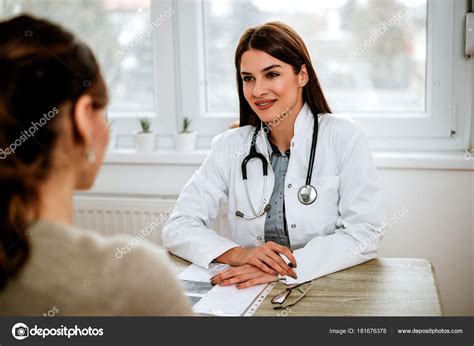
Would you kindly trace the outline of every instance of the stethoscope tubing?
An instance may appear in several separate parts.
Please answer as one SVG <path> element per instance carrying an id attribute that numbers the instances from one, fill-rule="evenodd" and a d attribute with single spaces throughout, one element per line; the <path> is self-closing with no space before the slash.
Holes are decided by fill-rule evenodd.
<path id="1" fill-rule="evenodd" d="M 318 120 L 317 115 L 314 120 L 314 124 L 313 131 L 312 141 L 310 153 L 310 157 L 308 165 L 307 177 L 306 178 L 306 185 L 311 185 L 311 180 L 313 169 L 316 150 L 317 146 L 318 134 Z"/>
<path id="2" fill-rule="evenodd" d="M 254 219 L 261 216 L 270 210 L 271 206 L 268 204 L 263 208 L 265 201 L 265 196 L 268 173 L 268 162 L 264 156 L 256 151 L 256 142 L 259 129 L 257 128 L 253 135 L 249 154 L 243 159 L 241 167 L 245 190 L 248 203 L 252 212 L 253 216 L 247 216 L 239 211 L 236 212 L 236 216 L 248 219 Z M 264 182 L 263 192 L 258 211 L 254 208 L 248 191 L 247 178 L 247 163 L 254 158 L 259 159 L 262 163 L 262 167 Z M 316 197 L 307 203 L 303 202 L 302 198 L 298 198 L 302 204 L 312 204 L 317 197 L 317 190 L 311 185 L 311 181 L 317 145 L 318 135 L 318 118 L 314 117 L 314 124 L 312 140 L 306 180 L 306 186 L 312 189 L 316 192 Z M 301 190 L 301 187 L 298 192 L 298 194 Z"/>

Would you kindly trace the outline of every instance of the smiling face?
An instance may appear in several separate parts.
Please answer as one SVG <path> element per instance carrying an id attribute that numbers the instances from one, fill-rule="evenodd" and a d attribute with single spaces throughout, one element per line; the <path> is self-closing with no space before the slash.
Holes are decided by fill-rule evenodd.
<path id="1" fill-rule="evenodd" d="M 303 64 L 299 73 L 295 74 L 293 66 L 282 61 L 260 50 L 250 49 L 242 54 L 240 68 L 240 72 L 243 83 L 243 92 L 246 100 L 252 109 L 258 116 L 263 121 L 267 123 L 278 117 L 284 112 L 290 109 L 294 111 L 299 111 L 303 105 L 303 88 L 308 81 L 306 68 Z"/>

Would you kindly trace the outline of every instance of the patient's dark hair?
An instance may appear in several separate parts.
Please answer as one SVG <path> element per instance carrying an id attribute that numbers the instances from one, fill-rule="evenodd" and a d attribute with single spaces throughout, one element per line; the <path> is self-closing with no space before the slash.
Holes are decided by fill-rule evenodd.
<path id="1" fill-rule="evenodd" d="M 259 127 L 260 123 L 258 116 L 251 108 L 244 96 L 242 78 L 240 74 L 240 66 L 243 53 L 251 49 L 262 51 L 292 66 L 295 74 L 299 73 L 303 64 L 306 65 L 309 80 L 303 89 L 303 99 L 308 105 L 315 118 L 320 113 L 332 113 L 321 88 L 308 51 L 302 39 L 297 32 L 287 25 L 281 22 L 269 22 L 260 26 L 247 29 L 242 36 L 236 49 L 235 56 L 236 77 L 238 89 L 240 112 L 240 126 L 251 125 Z"/>
<path id="2" fill-rule="evenodd" d="M 39 207 L 39 184 L 48 178 L 54 162 L 53 154 L 60 132 L 57 118 L 69 118 L 73 125 L 75 142 L 81 142 L 73 117 L 74 106 L 81 95 L 87 94 L 92 97 L 94 109 L 103 109 L 108 101 L 107 90 L 97 62 L 90 48 L 65 29 L 48 21 L 27 15 L 21 15 L 10 19 L 0 22 L 0 272 L 0 289 L 4 288 L 10 278 L 14 277 L 26 262 L 29 255 L 28 228 L 37 220 Z"/>

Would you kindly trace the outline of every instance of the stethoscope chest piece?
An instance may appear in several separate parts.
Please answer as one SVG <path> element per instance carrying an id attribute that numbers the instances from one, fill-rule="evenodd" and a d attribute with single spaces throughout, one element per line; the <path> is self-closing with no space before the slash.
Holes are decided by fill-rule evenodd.
<path id="1" fill-rule="evenodd" d="M 313 203 L 317 198 L 317 192 L 316 188 L 309 184 L 308 184 L 301 186 L 300 189 L 299 188 L 297 195 L 299 202 L 305 205 L 308 205 Z"/>
<path id="2" fill-rule="evenodd" d="M 252 213 L 252 215 L 246 215 L 241 211 L 237 210 L 235 214 L 238 217 L 246 219 L 254 219 L 260 217 L 270 210 L 271 206 L 270 204 L 266 204 L 265 196 L 268 170 L 268 166 L 266 157 L 256 151 L 256 143 L 259 130 L 257 127 L 252 137 L 249 153 L 243 160 L 241 166 L 243 182 L 248 203 Z M 297 195 L 299 202 L 305 205 L 311 205 L 317 198 L 318 193 L 315 187 L 311 185 L 311 180 L 315 157 L 318 133 L 318 120 L 316 116 L 314 120 L 314 125 L 308 169 L 305 184 L 299 188 Z M 263 178 L 264 182 L 262 196 L 259 208 L 257 210 L 252 203 L 247 183 L 247 163 L 253 159 L 257 159 L 262 162 Z"/>

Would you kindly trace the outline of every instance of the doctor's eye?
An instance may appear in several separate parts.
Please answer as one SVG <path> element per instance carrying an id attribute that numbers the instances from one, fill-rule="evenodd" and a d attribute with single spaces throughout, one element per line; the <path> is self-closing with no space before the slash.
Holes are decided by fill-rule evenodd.
<path id="1" fill-rule="evenodd" d="M 247 82 L 252 80 L 254 78 L 251 76 L 243 76 L 242 78 L 243 82 Z"/>
<path id="2" fill-rule="evenodd" d="M 271 79 L 274 78 L 278 77 L 280 74 L 276 72 L 269 72 L 267 75 L 267 77 Z"/>

